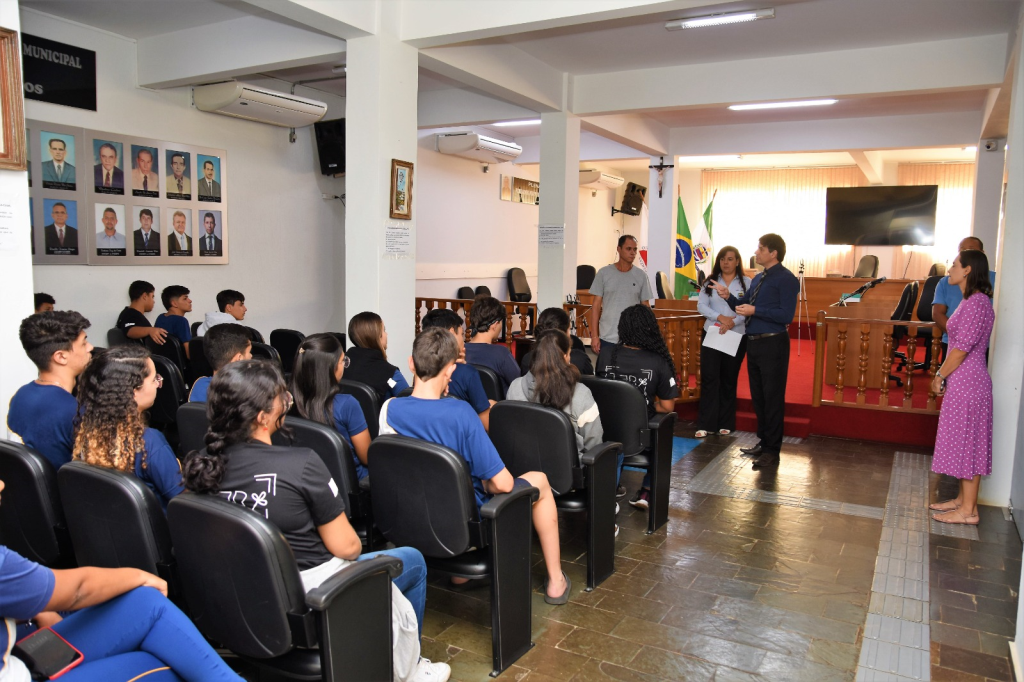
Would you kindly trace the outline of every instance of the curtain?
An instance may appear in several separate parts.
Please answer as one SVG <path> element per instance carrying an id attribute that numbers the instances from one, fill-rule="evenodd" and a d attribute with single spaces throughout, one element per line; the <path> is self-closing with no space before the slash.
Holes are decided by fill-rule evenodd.
<path id="1" fill-rule="evenodd" d="M 823 277 L 830 272 L 852 274 L 855 268 L 853 246 L 825 246 L 826 188 L 832 187 L 866 186 L 867 180 L 857 166 L 838 167 L 723 171 L 711 170 L 702 172 L 702 194 L 705 207 L 717 189 L 713 217 L 714 249 L 729 245 L 737 247 L 743 255 L 746 267 L 757 246 L 759 237 L 766 233 L 776 232 L 786 240 L 787 250 L 784 264 L 796 274 L 803 260 L 805 276 Z"/>
<path id="2" fill-rule="evenodd" d="M 934 246 L 910 246 L 898 247 L 901 251 L 893 261 L 893 272 L 888 276 L 901 278 L 905 269 L 908 278 L 919 279 L 926 277 L 933 263 L 951 264 L 956 254 L 959 241 L 970 235 L 973 218 L 973 204 L 975 168 L 975 163 L 920 163 L 916 164 L 898 164 L 898 185 L 938 185 L 935 239 Z"/>

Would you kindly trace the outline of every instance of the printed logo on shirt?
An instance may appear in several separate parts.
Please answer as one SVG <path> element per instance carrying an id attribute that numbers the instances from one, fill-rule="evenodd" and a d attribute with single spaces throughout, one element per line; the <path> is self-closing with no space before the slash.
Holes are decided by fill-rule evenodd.
<path id="1" fill-rule="evenodd" d="M 328 485 L 332 492 L 334 497 L 338 497 L 339 493 L 339 489 L 333 478 L 330 478 L 328 484 Z"/>
<path id="2" fill-rule="evenodd" d="M 232 491 L 219 491 L 221 495 L 225 496 L 228 501 L 247 507 L 258 513 L 262 510 L 265 516 L 269 521 L 269 513 L 267 496 L 276 497 L 276 484 L 277 474 L 260 474 L 252 477 L 254 481 L 265 484 L 267 489 L 265 492 L 249 493 L 240 490 Z"/>
<path id="3" fill-rule="evenodd" d="M 669 384 L 671 387 L 675 387 L 676 386 L 676 382 L 674 378 L 670 378 L 669 383 Z"/>
<path id="4" fill-rule="evenodd" d="M 390 388 L 394 388 L 396 385 L 396 381 L 392 378 L 387 379 L 387 383 Z"/>

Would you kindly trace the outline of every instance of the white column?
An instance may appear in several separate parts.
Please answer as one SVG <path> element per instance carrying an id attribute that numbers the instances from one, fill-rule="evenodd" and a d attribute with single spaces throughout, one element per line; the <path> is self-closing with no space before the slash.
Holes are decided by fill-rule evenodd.
<path id="1" fill-rule="evenodd" d="M 648 272 L 652 291 L 657 297 L 656 274 L 660 270 L 667 275 L 670 287 L 674 288 L 675 278 L 675 247 L 677 200 L 677 175 L 674 168 L 664 170 L 662 186 L 662 197 L 659 196 L 658 170 L 650 169 L 647 197 L 649 215 L 648 236 Z M 661 158 L 652 157 L 649 165 L 657 165 L 661 163 Z M 669 157 L 664 163 L 673 164 L 673 157 Z M 697 174 L 699 187 L 699 170 Z"/>
<path id="2" fill-rule="evenodd" d="M 389 338 L 389 361 L 409 377 L 407 363 L 414 335 L 416 181 L 413 173 L 412 196 L 413 221 L 394 220 L 389 217 L 392 158 L 415 163 L 417 158 L 417 114 L 418 50 L 397 39 L 399 3 L 380 3 L 381 29 L 378 35 L 347 40 L 345 281 L 345 320 L 363 311 L 376 311 L 384 320 Z M 385 235 L 390 226 L 409 227 L 412 234 L 411 253 L 398 255 L 385 253 Z"/>
<path id="3" fill-rule="evenodd" d="M 14 236 L 12 242 L 0 242 L 0 291 L 4 292 L 3 314 L 0 318 L 0 384 L 0 436 L 7 437 L 7 412 L 10 399 L 19 387 L 36 377 L 36 370 L 23 351 L 18 335 L 21 320 L 33 313 L 33 284 L 28 187 L 28 176 L 26 171 L 0 170 L 0 212 L 13 215 Z M 20 30 L 19 4 L 15 2 L 0 2 L 0 25 L 16 31 Z M 91 331 L 94 339 L 102 331 L 94 327 Z"/>
<path id="4" fill-rule="evenodd" d="M 545 245 L 545 229 L 539 229 L 538 270 L 538 290 L 536 298 L 540 310 L 549 307 L 561 307 L 567 294 L 575 294 L 578 236 L 580 119 L 573 114 L 564 112 L 554 112 L 541 114 L 540 195 L 539 226 L 564 226 L 564 239 L 561 245 Z"/>
<path id="5" fill-rule="evenodd" d="M 993 264 L 998 257 L 999 215 L 1002 197 L 1004 170 L 1006 160 L 1004 150 L 1005 140 L 995 140 L 996 150 L 990 152 L 984 148 L 985 140 L 980 140 L 977 154 L 974 186 L 972 235 L 982 240 L 986 247 L 986 252 Z"/>

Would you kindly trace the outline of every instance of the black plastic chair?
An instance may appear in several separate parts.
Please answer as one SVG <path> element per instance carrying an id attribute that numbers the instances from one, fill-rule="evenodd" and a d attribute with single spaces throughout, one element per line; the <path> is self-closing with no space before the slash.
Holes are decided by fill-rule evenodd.
<path id="1" fill-rule="evenodd" d="M 130 341 L 123 330 L 118 328 L 112 328 L 107 331 L 107 342 L 109 348 L 126 345 L 131 342 Z"/>
<path id="2" fill-rule="evenodd" d="M 382 435 L 371 444 L 369 458 L 374 518 L 383 535 L 395 545 L 416 547 L 425 556 L 428 567 L 445 574 L 474 579 L 491 576 L 492 676 L 497 676 L 533 646 L 531 639 L 531 566 L 532 501 L 538 499 L 539 491 L 533 487 L 519 487 L 509 493 L 496 495 L 478 510 L 467 463 L 460 455 L 441 445 L 396 435 Z"/>
<path id="3" fill-rule="evenodd" d="M 196 321 L 190 324 L 190 328 L 193 339 L 197 337 L 197 333 L 199 328 L 203 323 L 203 321 Z"/>
<path id="4" fill-rule="evenodd" d="M 509 300 L 515 302 L 528 302 L 532 299 L 532 294 L 525 272 L 520 268 L 510 268 L 507 273 L 507 282 L 509 294 Z"/>
<path id="5" fill-rule="evenodd" d="M 204 338 L 193 338 L 190 344 L 189 370 L 188 374 L 189 380 L 189 385 L 194 384 L 195 380 L 201 377 L 212 377 L 213 373 L 213 369 L 205 354 L 204 345 Z"/>
<path id="6" fill-rule="evenodd" d="M 163 385 L 157 390 L 155 402 L 149 411 L 149 426 L 165 432 L 176 423 L 177 408 L 188 399 L 182 375 L 178 367 L 169 359 L 160 355 L 153 355 L 152 359 L 156 367 L 156 372 L 163 377 Z"/>
<path id="7" fill-rule="evenodd" d="M 625 465 L 648 470 L 651 480 L 649 514 L 647 534 L 651 534 L 667 522 L 669 501 L 672 460 L 673 431 L 677 418 L 676 413 L 660 413 L 649 419 L 646 401 L 642 393 L 635 387 L 627 382 L 588 376 L 583 376 L 580 381 L 590 389 L 600 411 L 605 438 L 622 443 Z"/>
<path id="8" fill-rule="evenodd" d="M 507 388 L 503 379 L 491 368 L 485 365 L 477 364 L 471 365 L 478 370 L 488 400 L 501 401 L 505 399 Z"/>
<path id="9" fill-rule="evenodd" d="M 472 300 L 475 296 L 473 288 L 469 286 L 463 286 L 458 289 L 456 295 L 456 299 L 461 299 Z"/>
<path id="10" fill-rule="evenodd" d="M 596 276 L 597 271 L 595 267 L 591 265 L 578 265 L 576 271 L 577 282 L 576 287 L 577 290 L 589 290 Z"/>
<path id="11" fill-rule="evenodd" d="M 254 343 L 266 343 L 265 339 L 261 333 L 256 329 L 252 327 L 246 327 L 250 333 L 251 341 Z"/>
<path id="12" fill-rule="evenodd" d="M 339 380 L 340 392 L 344 394 L 352 395 L 358 402 L 362 411 L 370 433 L 371 439 L 376 438 L 379 432 L 379 419 L 381 404 L 375 389 L 361 382 L 344 379 Z"/>
<path id="13" fill-rule="evenodd" d="M 413 387 L 408 387 L 401 390 L 397 397 L 407 397 L 412 395 L 413 391 Z"/>
<path id="14" fill-rule="evenodd" d="M 299 347 L 305 338 L 305 335 L 295 330 L 285 329 L 274 329 L 270 335 L 270 345 L 278 350 L 281 357 L 283 371 L 286 373 L 291 373 L 297 352 Z"/>
<path id="15" fill-rule="evenodd" d="M 206 412 L 207 404 L 203 402 L 188 402 L 183 404 L 178 408 L 176 416 L 179 438 L 179 455 L 182 460 L 193 451 L 201 451 L 205 446 L 205 437 L 209 424 Z"/>
<path id="16" fill-rule="evenodd" d="M 587 517 L 587 590 L 592 590 L 614 572 L 615 527 L 616 457 L 621 443 L 604 442 L 583 453 L 578 453 L 574 428 L 566 413 L 533 403 L 518 401 L 504 401 L 491 408 L 489 435 L 506 467 L 514 477 L 532 471 L 544 472 L 555 495 L 556 507 L 567 512 L 585 513 Z"/>
<path id="17" fill-rule="evenodd" d="M 203 635 L 269 674 L 298 680 L 385 681 L 392 680 L 391 579 L 401 573 L 401 560 L 383 556 L 349 565 L 305 595 L 293 553 L 280 531 L 259 514 L 215 496 L 184 493 L 169 502 L 168 519 L 184 593 L 193 622 Z"/>
<path id="18" fill-rule="evenodd" d="M 77 565 L 60 498 L 56 470 L 42 454 L 23 444 L 0 439 L 0 480 L 4 481 L 3 502 L 0 506 L 0 543 L 30 560 L 51 568 L 69 568 Z"/>
<path id="19" fill-rule="evenodd" d="M 159 576 L 168 582 L 170 599 L 181 602 L 181 593 L 166 517 L 155 494 L 135 475 L 75 461 L 62 466 L 57 475 L 60 492 L 76 557 L 80 565 L 107 568 L 137 568 Z"/>
<path id="20" fill-rule="evenodd" d="M 927 278 L 922 286 L 916 309 L 917 318 L 923 322 L 934 322 L 932 307 L 936 288 L 939 282 L 943 279 L 944 275 L 932 275 Z M 932 353 L 932 328 L 927 328 L 918 330 L 918 336 L 926 345 L 926 351 L 925 360 L 923 364 L 925 369 L 930 368 Z"/>
<path id="21" fill-rule="evenodd" d="M 853 277 L 857 278 L 876 278 L 879 266 L 879 258 L 874 255 L 864 255 L 860 260 Z"/>
<path id="22" fill-rule="evenodd" d="M 347 349 L 347 334 L 340 332 L 329 332 L 333 336 L 341 343 L 343 350 Z"/>
<path id="23" fill-rule="evenodd" d="M 928 277 L 939 276 L 940 278 L 946 275 L 946 268 L 945 264 L 941 263 L 933 263 L 928 272 Z"/>
<path id="24" fill-rule="evenodd" d="M 675 297 L 670 285 L 667 275 L 661 271 L 656 272 L 656 280 L 657 298 L 664 300 L 675 300 Z M 703 274 L 703 271 L 699 271 L 699 274 Z"/>
<path id="25" fill-rule="evenodd" d="M 153 356 L 161 356 L 171 361 L 178 369 L 183 378 L 187 370 L 188 362 L 182 344 L 178 338 L 168 333 L 165 337 L 164 343 L 159 344 L 149 337 L 145 337 L 144 344 Z"/>
<path id="26" fill-rule="evenodd" d="M 919 286 L 917 280 L 907 284 L 902 292 L 901 297 L 890 319 L 894 321 L 911 321 L 914 311 L 914 305 L 917 298 Z M 893 357 L 898 366 L 890 374 L 890 380 L 894 380 L 899 388 L 903 385 L 902 379 L 894 374 L 903 370 L 909 362 L 913 362 L 912 358 L 908 358 L 905 352 L 897 350 L 901 341 L 908 333 L 908 327 L 904 325 L 894 325 L 892 339 Z"/>
<path id="27" fill-rule="evenodd" d="M 491 291 L 488 286 L 484 285 L 478 285 L 474 291 L 474 296 L 492 296 Z"/>
<path id="28" fill-rule="evenodd" d="M 277 349 L 272 346 L 259 342 L 253 341 L 251 347 L 251 354 L 254 359 L 261 359 L 270 361 L 275 363 L 282 368 L 282 359 L 280 354 Z"/>

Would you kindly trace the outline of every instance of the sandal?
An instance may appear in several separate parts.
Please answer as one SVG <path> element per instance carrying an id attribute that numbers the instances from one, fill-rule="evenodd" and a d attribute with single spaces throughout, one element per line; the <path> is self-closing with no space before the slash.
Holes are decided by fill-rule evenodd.
<path id="1" fill-rule="evenodd" d="M 960 505 L 956 503 L 955 498 L 941 502 L 934 503 L 929 505 L 930 510 L 943 512 L 958 509 Z"/>
<path id="2" fill-rule="evenodd" d="M 731 434 L 731 430 L 727 429 L 720 429 L 718 432 L 719 434 L 724 436 L 729 435 Z"/>
<path id="3" fill-rule="evenodd" d="M 938 515 L 933 515 L 932 519 L 938 522 L 953 525 L 979 525 L 980 519 L 978 514 L 966 516 L 957 508 L 945 513 L 955 513 L 960 519 L 959 521 L 955 520 L 948 520 L 940 519 Z"/>
<path id="4" fill-rule="evenodd" d="M 697 430 L 694 435 L 695 435 L 695 438 L 704 438 L 708 435 L 708 431 L 701 429 L 702 430 Z"/>
<path id="5" fill-rule="evenodd" d="M 563 572 L 563 577 L 566 583 L 565 589 L 563 593 L 557 597 L 551 597 L 546 594 L 546 589 L 547 585 L 545 582 L 545 592 L 544 601 L 549 604 L 554 605 L 565 605 L 568 601 L 571 588 L 571 582 L 567 575 Z"/>

